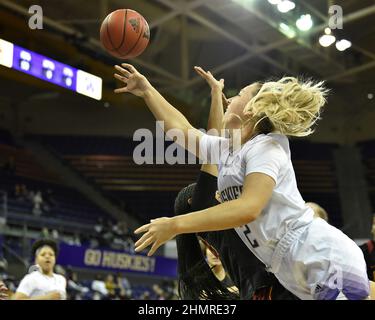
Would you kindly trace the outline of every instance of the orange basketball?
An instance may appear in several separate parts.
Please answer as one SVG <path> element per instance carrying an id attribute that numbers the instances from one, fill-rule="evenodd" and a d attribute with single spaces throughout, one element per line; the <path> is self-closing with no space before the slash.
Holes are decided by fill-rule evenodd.
<path id="1" fill-rule="evenodd" d="M 142 15 L 135 11 L 130 9 L 119 9 L 109 14 L 102 23 L 100 30 L 100 39 L 102 44 L 107 51 L 107 52 L 116 57 L 122 59 L 128 59 L 137 57 L 145 50 L 149 42 L 150 36 L 150 30 L 147 22 Z"/>

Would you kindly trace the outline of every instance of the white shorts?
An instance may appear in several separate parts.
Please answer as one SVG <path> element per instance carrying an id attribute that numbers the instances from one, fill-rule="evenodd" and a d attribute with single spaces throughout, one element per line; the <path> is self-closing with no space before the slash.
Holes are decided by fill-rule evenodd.
<path id="1" fill-rule="evenodd" d="M 366 265 L 362 251 L 352 240 L 339 230 L 332 226 L 322 219 L 317 218 L 306 227 L 291 232 L 279 241 L 272 259 L 271 270 L 283 286 L 295 295 L 301 299 L 308 300 L 335 300 L 341 292 L 347 299 L 354 300 L 366 299 L 369 295 L 370 289 L 366 269 Z"/>

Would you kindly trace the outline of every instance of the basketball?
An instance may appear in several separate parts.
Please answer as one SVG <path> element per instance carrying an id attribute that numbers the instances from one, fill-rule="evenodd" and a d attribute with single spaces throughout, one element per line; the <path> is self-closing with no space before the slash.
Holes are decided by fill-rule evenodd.
<path id="1" fill-rule="evenodd" d="M 134 58 L 143 53 L 149 43 L 150 35 L 150 30 L 147 22 L 143 16 L 134 10 L 128 9 L 119 9 L 109 14 L 102 23 L 100 30 L 100 39 L 102 44 L 109 54 L 117 58 L 126 59 Z"/>

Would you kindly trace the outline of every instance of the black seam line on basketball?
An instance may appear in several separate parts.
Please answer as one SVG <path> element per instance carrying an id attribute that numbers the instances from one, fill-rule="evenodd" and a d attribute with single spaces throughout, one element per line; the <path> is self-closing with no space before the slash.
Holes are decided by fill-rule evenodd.
<path id="1" fill-rule="evenodd" d="M 107 25 L 107 21 L 109 16 L 109 14 L 103 22 L 103 26 L 104 25 L 106 26 L 105 31 L 107 34 L 107 38 L 109 37 L 108 30 L 107 31 L 108 26 Z M 104 43 L 103 41 L 103 43 L 104 47 L 108 50 L 112 50 L 108 48 L 107 48 Z"/>
<path id="2" fill-rule="evenodd" d="M 120 47 L 115 48 L 116 51 L 120 49 L 125 41 L 126 35 L 126 30 L 127 14 L 127 8 L 125 11 L 124 26 L 123 30 L 122 41 L 120 45 L 118 46 Z M 121 55 L 121 54 L 119 51 L 118 53 Z"/>
<path id="3" fill-rule="evenodd" d="M 136 42 L 130 50 L 124 54 L 124 56 L 129 55 L 134 48 L 135 48 L 138 43 L 140 39 L 143 34 L 145 24 L 143 22 L 142 24 L 142 28 L 139 36 Z"/>
<path id="4" fill-rule="evenodd" d="M 110 21 L 110 19 L 112 15 L 112 12 L 108 17 L 108 21 L 106 25 L 107 36 L 112 46 L 112 48 L 115 48 L 115 47 L 112 41 L 108 28 Z M 117 52 L 116 48 L 115 50 Z M 111 51 L 113 51 L 112 49 Z"/>

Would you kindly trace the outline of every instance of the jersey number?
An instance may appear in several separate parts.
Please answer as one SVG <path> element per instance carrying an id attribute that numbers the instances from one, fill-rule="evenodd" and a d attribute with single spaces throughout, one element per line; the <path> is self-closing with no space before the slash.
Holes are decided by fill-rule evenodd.
<path id="1" fill-rule="evenodd" d="M 252 247 L 255 248 L 259 247 L 259 245 L 257 241 L 256 240 L 256 239 L 251 240 L 250 237 L 251 235 L 251 231 L 249 227 L 247 226 L 249 225 L 245 225 L 244 228 L 247 230 L 244 230 L 244 234 L 247 239 Z"/>

